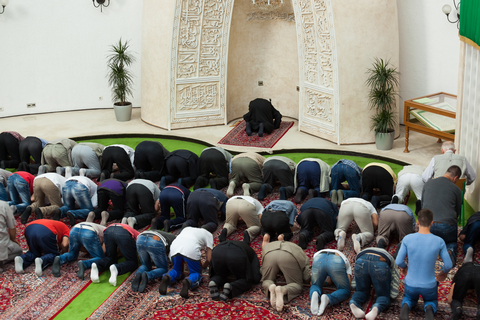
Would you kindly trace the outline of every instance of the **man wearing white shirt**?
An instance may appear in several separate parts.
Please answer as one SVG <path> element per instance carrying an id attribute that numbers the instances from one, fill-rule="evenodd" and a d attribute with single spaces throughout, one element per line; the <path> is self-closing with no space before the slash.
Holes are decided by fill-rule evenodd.
<path id="1" fill-rule="evenodd" d="M 187 263 L 190 275 L 182 281 L 182 288 L 180 294 L 181 297 L 188 298 L 188 291 L 196 288 L 200 285 L 202 278 L 201 269 L 209 266 L 211 259 L 213 244 L 213 235 L 208 231 L 202 228 L 186 227 L 180 233 L 171 244 L 169 256 L 174 265 L 172 269 L 163 276 L 159 289 L 160 295 L 165 295 L 167 291 L 167 287 L 172 283 L 179 280 L 183 277 L 183 262 Z M 206 259 L 204 263 L 201 263 L 202 249 L 206 250 Z"/>
<path id="2" fill-rule="evenodd" d="M 350 295 L 350 284 L 352 277 L 352 270 L 349 262 L 345 255 L 338 250 L 328 249 L 324 249 L 315 253 L 312 264 L 312 285 L 310 289 L 311 311 L 313 315 L 323 315 L 325 308 L 329 305 L 335 305 L 347 299 Z M 331 281 L 334 283 L 337 290 L 329 294 L 322 294 L 322 288 L 327 277 L 330 277 Z"/>
<path id="3" fill-rule="evenodd" d="M 117 144 L 108 146 L 103 150 L 102 159 L 102 171 L 100 177 L 100 181 L 103 181 L 104 179 L 113 178 L 118 179 L 123 181 L 127 181 L 134 178 L 134 149 L 128 146 L 124 145 Z M 114 162 L 116 164 L 120 172 L 113 174 L 113 166 Z"/>
<path id="4" fill-rule="evenodd" d="M 469 185 L 476 179 L 476 174 L 466 158 L 461 155 L 455 154 L 456 151 L 454 143 L 450 141 L 445 141 L 442 145 L 441 150 L 443 154 L 434 156 L 428 166 L 423 173 L 422 176 L 423 181 L 426 182 L 431 179 L 443 176 L 446 173 L 447 169 L 453 165 L 457 165 L 461 170 L 462 174 L 460 178 L 466 178 L 466 184 Z"/>
<path id="5" fill-rule="evenodd" d="M 264 208 L 259 201 L 249 196 L 234 196 L 227 201 L 226 208 L 226 221 L 219 237 L 220 242 L 225 241 L 227 237 L 231 235 L 237 228 L 237 224 L 239 216 L 246 223 L 247 227 L 243 234 L 244 238 L 243 241 L 249 244 L 260 232 L 261 223 L 260 222 L 261 216 Z"/>
<path id="6" fill-rule="evenodd" d="M 66 181 L 62 189 L 62 193 L 64 205 L 60 209 L 60 216 L 63 217 L 68 216 L 71 226 L 75 225 L 75 220 L 80 219 L 85 220 L 90 212 L 97 206 L 97 185 L 87 177 L 83 176 L 75 176 L 66 180 Z M 81 208 L 79 209 L 75 209 L 75 202 Z"/>
<path id="7" fill-rule="evenodd" d="M 21 220 L 22 224 L 26 224 L 32 212 L 35 212 L 36 218 L 39 219 L 48 218 L 52 216 L 55 210 L 63 206 L 62 197 L 62 189 L 66 181 L 66 178 L 59 174 L 55 173 L 46 173 L 36 177 L 33 182 L 34 195 L 34 202 L 26 208 L 26 210 L 22 213 Z M 46 205 L 45 197 L 49 200 L 50 206 Z"/>
<path id="8" fill-rule="evenodd" d="M 337 228 L 334 232 L 337 243 L 338 250 L 344 250 L 346 232 L 352 221 L 354 219 L 360 229 L 360 233 L 351 235 L 354 245 L 354 249 L 357 254 L 361 251 L 361 247 L 366 245 L 374 239 L 374 231 L 378 225 L 378 218 L 376 210 L 371 203 L 361 198 L 349 198 L 341 203 L 340 211 L 339 211 L 337 223 Z"/>

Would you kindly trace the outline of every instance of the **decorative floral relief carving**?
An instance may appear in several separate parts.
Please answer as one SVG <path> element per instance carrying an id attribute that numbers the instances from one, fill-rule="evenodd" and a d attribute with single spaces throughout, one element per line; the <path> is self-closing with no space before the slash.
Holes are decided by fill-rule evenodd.
<path id="1" fill-rule="evenodd" d="M 332 123 L 332 116 L 331 116 L 333 112 L 332 107 L 332 96 L 324 94 L 319 92 L 315 92 L 311 90 L 306 90 L 306 100 L 307 104 L 305 110 L 306 108 L 306 114 Z"/>
<path id="2" fill-rule="evenodd" d="M 205 84 L 179 85 L 177 90 L 177 110 L 181 111 L 202 110 L 216 108 L 218 108 L 218 96 L 217 83 L 209 83 Z"/>
<path id="3" fill-rule="evenodd" d="M 247 21 L 260 20 L 283 20 L 289 22 L 295 22 L 295 18 L 294 14 L 283 13 L 277 12 L 250 12 L 252 13 L 247 13 Z"/>

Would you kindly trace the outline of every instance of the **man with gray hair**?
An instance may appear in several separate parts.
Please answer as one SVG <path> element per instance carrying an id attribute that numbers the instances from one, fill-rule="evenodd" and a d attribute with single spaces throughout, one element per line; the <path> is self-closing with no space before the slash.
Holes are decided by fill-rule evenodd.
<path id="1" fill-rule="evenodd" d="M 460 178 L 466 178 L 466 184 L 469 185 L 475 180 L 476 174 L 466 158 L 463 155 L 455 154 L 456 151 L 454 143 L 451 141 L 445 141 L 442 145 L 441 150 L 443 154 L 434 156 L 428 166 L 423 173 L 422 176 L 423 181 L 426 182 L 432 178 L 440 177 L 444 175 L 448 168 L 454 165 L 458 166 L 461 170 L 461 174 Z"/>

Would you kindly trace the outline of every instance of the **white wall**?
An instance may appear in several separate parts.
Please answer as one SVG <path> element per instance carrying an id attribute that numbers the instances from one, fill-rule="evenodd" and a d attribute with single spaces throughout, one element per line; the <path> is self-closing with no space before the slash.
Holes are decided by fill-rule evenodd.
<path id="1" fill-rule="evenodd" d="M 448 93 L 457 94 L 459 58 L 460 43 L 457 26 L 448 22 L 442 10 L 443 4 L 449 4 L 453 7 L 453 0 L 397 0 L 399 18 L 400 48 L 400 119 L 403 124 L 403 109 L 404 101 L 421 96 L 442 91 Z"/>
<path id="2" fill-rule="evenodd" d="M 105 76 L 106 70 L 105 59 L 109 45 L 121 38 L 129 39 L 138 59 L 133 69 L 136 78 L 133 103 L 139 107 L 141 79 L 140 74 L 142 1 L 112 0 L 110 6 L 101 13 L 99 9 L 94 8 L 90 0 L 12 0 L 0 18 L 0 108 L 4 109 L 0 117 L 30 113 L 111 107 L 111 94 Z M 458 31 L 455 25 L 448 23 L 441 9 L 444 3 L 452 4 L 451 0 L 398 0 L 400 43 L 401 99 L 400 118 L 403 119 L 403 100 L 441 91 L 457 94 L 457 82 L 459 47 Z M 26 103 L 36 103 L 36 108 L 26 109 Z"/>
<path id="3" fill-rule="evenodd" d="M 112 0 L 110 6 L 101 11 L 93 6 L 92 1 L 64 0 L 16 0 L 10 1 L 0 19 L 0 106 L 4 111 L 0 113 L 0 117 L 30 113 L 112 107 L 111 95 L 106 78 L 106 57 L 110 46 L 121 38 L 130 41 L 132 50 L 137 58 L 133 68 L 135 79 L 134 96 L 132 100 L 134 107 L 140 106 L 140 84 L 141 23 L 142 1 Z M 27 103 L 36 103 L 36 107 L 27 109 Z"/>

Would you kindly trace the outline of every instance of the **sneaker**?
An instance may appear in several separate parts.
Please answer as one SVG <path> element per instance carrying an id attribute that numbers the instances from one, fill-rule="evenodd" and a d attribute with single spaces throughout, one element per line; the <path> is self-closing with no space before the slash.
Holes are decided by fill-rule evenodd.
<path id="1" fill-rule="evenodd" d="M 21 217 L 20 219 L 22 224 L 26 224 L 32 212 L 32 208 L 29 206 L 28 206 L 21 215 Z"/>
<path id="2" fill-rule="evenodd" d="M 346 232 L 344 231 L 340 231 L 338 236 L 337 243 L 337 249 L 341 251 L 344 249 L 346 237 Z"/>
<path id="3" fill-rule="evenodd" d="M 224 301 L 225 302 L 229 299 L 231 291 L 231 284 L 229 283 L 225 283 L 224 286 L 223 291 L 220 295 L 220 300 Z"/>
<path id="4" fill-rule="evenodd" d="M 188 297 L 188 293 L 190 286 L 190 280 L 188 279 L 184 279 L 182 282 L 182 288 L 180 292 L 180 296 L 185 299 L 189 298 Z"/>
<path id="5" fill-rule="evenodd" d="M 307 243 L 308 245 L 307 240 L 305 234 L 301 233 L 299 236 L 299 242 L 298 244 L 304 251 L 307 247 Z"/>
<path id="6" fill-rule="evenodd" d="M 67 212 L 67 216 L 69 219 L 70 225 L 73 226 L 76 224 L 75 216 L 70 212 Z"/>
<path id="7" fill-rule="evenodd" d="M 214 281 L 210 281 L 209 285 L 209 289 L 212 301 L 213 300 L 219 300 L 220 298 L 220 294 L 219 294 L 217 286 L 215 282 Z"/>
<path id="8" fill-rule="evenodd" d="M 159 293 L 160 295 L 164 295 L 167 293 L 167 289 L 171 282 L 171 279 L 169 275 L 164 275 L 161 281 L 159 288 Z"/>
<path id="9" fill-rule="evenodd" d="M 132 291 L 137 292 L 138 292 L 138 288 L 142 277 L 142 274 L 139 272 L 137 272 L 134 279 L 133 278 L 132 285 Z"/>
<path id="10" fill-rule="evenodd" d="M 247 243 L 245 244 L 250 244 L 251 238 L 250 240 L 250 236 L 247 230 L 246 229 L 243 233 L 243 242 Z"/>
<path id="11" fill-rule="evenodd" d="M 344 199 L 344 194 L 343 190 L 337 190 L 337 200 L 338 206 L 340 206 Z"/>
<path id="12" fill-rule="evenodd" d="M 361 249 L 361 245 L 359 236 L 356 234 L 352 234 L 352 239 L 354 247 L 355 252 L 358 254 L 360 253 Z"/>
<path id="13" fill-rule="evenodd" d="M 249 196 L 251 195 L 250 192 L 250 184 L 246 183 L 245 182 L 242 186 L 243 191 L 243 195 L 245 196 Z"/>
<path id="14" fill-rule="evenodd" d="M 392 198 L 391 203 L 393 204 L 397 204 L 399 203 L 399 199 L 397 195 L 394 195 Z"/>
<path id="15" fill-rule="evenodd" d="M 60 256 L 56 256 L 53 261 L 52 268 L 52 274 L 56 277 L 60 277 Z"/>
<path id="16" fill-rule="evenodd" d="M 332 190 L 331 195 L 331 201 L 333 204 L 338 205 L 337 190 Z"/>
<path id="17" fill-rule="evenodd" d="M 377 247 L 383 249 L 387 248 L 386 247 L 386 244 L 384 239 L 382 237 L 377 243 Z"/>
<path id="18" fill-rule="evenodd" d="M 227 229 L 226 228 L 222 229 L 222 230 L 219 236 L 219 241 L 222 242 L 226 241 L 227 235 Z"/>

